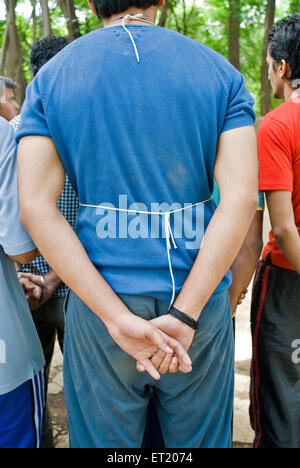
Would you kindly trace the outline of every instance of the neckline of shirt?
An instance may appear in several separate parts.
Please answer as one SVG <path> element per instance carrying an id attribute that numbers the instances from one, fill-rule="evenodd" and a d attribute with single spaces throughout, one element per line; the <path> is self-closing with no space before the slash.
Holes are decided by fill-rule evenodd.
<path id="1" fill-rule="evenodd" d="M 126 25 L 126 28 L 140 28 L 152 30 L 153 29 L 160 29 L 160 27 L 155 25 L 139 24 L 141 25 L 136 24 L 132 24 L 130 25 Z M 113 25 L 115 26 L 111 26 L 99 29 L 98 31 L 107 31 L 115 29 L 120 28 L 123 30 L 123 26 L 121 25 Z"/>

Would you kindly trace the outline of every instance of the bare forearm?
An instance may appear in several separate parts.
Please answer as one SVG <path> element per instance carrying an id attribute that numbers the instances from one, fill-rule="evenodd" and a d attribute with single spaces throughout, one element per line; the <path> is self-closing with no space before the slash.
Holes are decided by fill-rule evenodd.
<path id="1" fill-rule="evenodd" d="M 132 313 L 115 293 L 93 265 L 74 231 L 58 209 L 57 204 L 65 182 L 65 172 L 53 141 L 47 137 L 32 136 L 23 138 L 20 142 L 18 157 L 19 181 L 20 216 L 22 223 L 35 241 L 41 252 L 59 278 L 103 321 L 116 344 L 125 352 L 135 359 L 154 379 L 158 380 L 160 376 L 150 359 L 159 349 L 166 356 L 175 354 L 181 365 L 183 373 L 192 371 L 190 358 L 181 344 L 164 333 L 151 323 Z M 44 181 L 41 186 L 40 180 Z"/>
<path id="2" fill-rule="evenodd" d="M 267 191 L 266 196 L 270 217 L 273 234 L 280 249 L 291 264 L 300 275 L 300 243 L 299 230 L 295 224 L 295 216 L 292 198 L 292 192 L 279 190 L 275 190 L 271 191 Z"/>
<path id="3" fill-rule="evenodd" d="M 240 250 L 254 216 L 257 205 L 257 200 L 253 196 L 253 201 L 249 203 L 249 198 L 244 200 L 240 197 L 239 202 L 234 202 L 224 199 L 224 202 L 220 204 L 206 232 L 204 244 L 200 250 L 194 265 L 175 303 L 175 307 L 187 313 L 197 320 L 206 304 L 225 275 L 235 260 Z"/>
<path id="4" fill-rule="evenodd" d="M 231 269 L 233 280 L 232 285 L 229 291 L 231 303 L 232 311 L 234 312 L 238 304 L 241 294 L 246 291 L 250 283 L 258 264 L 261 253 L 262 247 L 262 243 L 259 243 L 255 246 L 250 247 L 247 243 L 243 245 L 241 250 Z"/>
<path id="5" fill-rule="evenodd" d="M 263 230 L 263 211 L 257 211 L 254 219 L 243 245 L 236 259 L 231 268 L 233 279 L 232 285 L 229 291 L 231 303 L 232 311 L 235 311 L 241 296 L 247 289 L 257 267 L 263 246 L 262 232 Z"/>
<path id="6" fill-rule="evenodd" d="M 273 231 L 276 241 L 280 249 L 291 264 L 296 270 L 299 275 L 300 273 L 300 238 L 296 226 L 291 223 L 285 228 L 274 228 Z"/>
<path id="7" fill-rule="evenodd" d="M 46 202 L 39 204 L 35 203 L 35 208 L 27 212 L 23 209 L 22 222 L 34 240 L 39 248 L 41 253 L 58 276 L 69 288 L 73 290 L 80 299 L 107 325 L 111 319 L 122 314 L 130 314 L 130 312 L 122 301 L 117 296 L 90 261 L 83 247 L 75 233 L 61 213 L 56 207 L 51 207 Z"/>

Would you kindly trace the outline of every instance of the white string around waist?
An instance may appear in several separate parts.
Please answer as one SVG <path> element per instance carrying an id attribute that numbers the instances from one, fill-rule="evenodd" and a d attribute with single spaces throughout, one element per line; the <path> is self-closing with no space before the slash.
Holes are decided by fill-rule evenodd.
<path id="1" fill-rule="evenodd" d="M 170 251 L 172 247 L 170 239 L 171 238 L 174 249 L 177 249 L 177 247 L 172 230 L 170 222 L 170 215 L 187 210 L 192 208 L 206 203 L 212 200 L 212 197 L 207 200 L 199 202 L 195 204 L 190 205 L 186 207 L 171 211 L 165 212 L 160 212 L 144 211 L 125 209 L 118 208 L 101 205 L 92 205 L 80 203 L 79 202 L 80 206 L 87 208 L 95 208 L 97 209 L 102 208 L 102 209 L 120 212 L 124 212 L 138 214 L 156 215 L 163 216 L 166 242 L 166 247 L 170 273 L 172 284 L 172 298 L 170 303 L 169 308 L 173 305 L 176 293 L 176 288 L 172 265 Z"/>

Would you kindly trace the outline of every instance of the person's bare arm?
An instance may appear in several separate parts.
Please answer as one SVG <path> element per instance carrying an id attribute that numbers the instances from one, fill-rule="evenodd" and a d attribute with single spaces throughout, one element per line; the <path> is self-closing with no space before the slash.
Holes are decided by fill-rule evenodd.
<path id="1" fill-rule="evenodd" d="M 258 203 L 258 161 L 256 135 L 253 127 L 244 127 L 223 133 L 219 141 L 215 171 L 215 178 L 219 186 L 221 195 L 221 201 L 211 221 L 205 234 L 205 238 L 192 269 L 185 283 L 174 304 L 175 308 L 198 320 L 205 306 L 217 287 L 232 265 L 241 248 L 255 214 Z M 162 331 L 168 332 L 183 344 L 184 348 L 188 350 L 193 341 L 194 331 L 186 325 L 170 315 L 153 320 L 155 324 L 160 327 Z M 159 352 L 151 358 L 154 366 L 162 372 L 176 372 L 177 366 L 176 356 L 169 363 Z M 140 372 L 144 371 L 143 365 L 136 366 Z"/>
<path id="2" fill-rule="evenodd" d="M 234 313 L 237 307 L 241 296 L 247 289 L 250 283 L 254 273 L 257 267 L 263 246 L 262 232 L 263 224 L 263 211 L 257 211 L 244 243 L 231 269 L 233 277 L 232 285 L 229 291 L 232 311 Z"/>
<path id="3" fill-rule="evenodd" d="M 215 178 L 221 192 L 221 201 L 210 223 L 206 232 L 203 245 L 199 251 L 196 261 L 174 305 L 178 309 L 186 313 L 197 320 L 206 304 L 236 258 L 241 248 L 255 214 L 258 203 L 258 164 L 257 147 L 255 131 L 253 127 L 244 127 L 226 132 L 222 134 L 219 141 L 215 170 Z"/>
<path id="4" fill-rule="evenodd" d="M 279 247 L 287 259 L 296 270 L 299 275 L 300 273 L 300 239 L 299 234 L 300 226 L 296 226 L 292 202 L 292 193 L 288 191 L 268 191 L 266 194 L 267 203 L 269 211 L 272 229 L 274 236 Z"/>
<path id="5" fill-rule="evenodd" d="M 9 256 L 10 259 L 15 262 L 23 264 L 27 264 L 34 260 L 39 254 L 38 250 L 36 249 L 27 253 L 22 254 L 15 256 Z"/>
<path id="6" fill-rule="evenodd" d="M 53 142 L 49 137 L 31 136 L 21 139 L 18 152 L 20 207 L 20 215 L 22 223 L 29 233 L 47 262 L 62 280 L 105 324 L 111 336 L 120 347 L 144 366 L 153 378 L 159 379 L 159 374 L 151 363 L 149 358 L 159 349 L 166 354 L 176 354 L 181 365 L 181 370 L 185 372 L 191 372 L 191 361 L 181 344 L 167 336 L 153 324 L 133 314 L 114 292 L 91 262 L 87 254 L 75 233 L 58 208 L 57 203 L 65 182 L 65 172 Z"/>

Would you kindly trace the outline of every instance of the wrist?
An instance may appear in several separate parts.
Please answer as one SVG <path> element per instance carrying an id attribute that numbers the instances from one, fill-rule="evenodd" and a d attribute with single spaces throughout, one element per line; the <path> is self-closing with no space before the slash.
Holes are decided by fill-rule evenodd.
<path id="1" fill-rule="evenodd" d="M 193 320 L 198 321 L 202 312 L 205 306 L 205 304 L 198 303 L 196 304 L 189 302 L 191 301 L 187 301 L 182 297 L 183 298 L 178 297 L 173 305 L 175 308 L 191 317 Z"/>
<path id="2" fill-rule="evenodd" d="M 123 327 L 123 324 L 127 325 L 131 323 L 133 319 L 138 319 L 140 318 L 135 315 L 128 309 L 129 310 L 125 310 L 117 311 L 113 314 L 105 315 L 101 313 L 97 314 L 101 319 L 105 325 L 109 332 L 117 333 L 118 330 Z"/>
<path id="3" fill-rule="evenodd" d="M 176 324 L 176 329 L 179 330 L 180 328 L 180 333 L 182 336 L 186 336 L 186 335 L 191 333 L 194 334 L 196 330 L 193 329 L 185 323 L 174 316 L 170 314 L 168 314 L 168 315 L 174 323 L 175 326 Z"/>
<path id="4" fill-rule="evenodd" d="M 54 294 L 57 288 L 53 283 L 50 278 L 46 275 L 47 276 L 42 276 L 41 279 L 43 285 L 43 289 L 47 292 L 53 294 Z"/>
<path id="5" fill-rule="evenodd" d="M 46 275 L 44 277 L 45 289 L 46 289 L 50 292 L 54 293 L 63 283 L 62 282 L 53 271 L 51 271 Z"/>
<path id="6" fill-rule="evenodd" d="M 194 331 L 196 331 L 199 327 L 197 320 L 196 320 L 190 315 L 172 306 L 169 311 L 169 314 L 173 317 L 174 317 Z"/>

